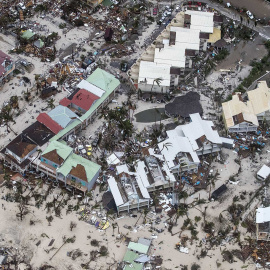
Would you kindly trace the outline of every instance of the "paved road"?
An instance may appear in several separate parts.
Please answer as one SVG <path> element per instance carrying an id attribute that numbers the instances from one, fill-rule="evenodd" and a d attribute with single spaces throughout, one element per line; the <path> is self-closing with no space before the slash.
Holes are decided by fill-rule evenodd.
<path id="1" fill-rule="evenodd" d="M 234 9 L 230 9 L 223 7 L 225 6 L 211 1 L 209 0 L 203 0 L 203 2 L 207 3 L 207 4 L 215 9 L 225 16 L 234 20 L 240 21 L 240 15 Z M 247 20 L 248 19 L 243 18 L 243 24 L 252 29 L 255 31 L 257 31 L 260 35 L 261 36 L 267 40 L 270 40 L 270 27 L 264 27 L 258 23 L 256 27 L 255 28 L 254 21 L 250 20 L 249 19 L 249 24 Z"/>
<path id="2" fill-rule="evenodd" d="M 207 4 L 215 9 L 225 16 L 234 20 L 240 21 L 240 16 L 238 12 L 236 10 L 232 9 L 225 8 L 224 5 L 219 4 L 210 0 L 202 0 L 202 2 L 207 3 Z M 249 25 L 247 21 L 247 20 L 243 18 L 243 24 L 252 29 L 258 32 L 261 36 L 267 40 L 270 40 L 270 27 L 265 27 L 259 24 L 255 27 L 254 22 L 250 20 L 249 21 Z M 176 4 L 180 5 L 185 1 L 173 0 L 171 1 L 173 5 L 177 5 Z M 165 5 L 166 3 L 168 6 L 168 1 L 159 1 L 159 4 Z M 148 0 L 151 2 L 156 5 L 156 0 Z"/>

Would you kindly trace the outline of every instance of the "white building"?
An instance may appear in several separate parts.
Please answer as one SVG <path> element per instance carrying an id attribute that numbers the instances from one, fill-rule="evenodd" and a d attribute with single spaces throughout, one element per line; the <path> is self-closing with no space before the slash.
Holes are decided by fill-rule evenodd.
<path id="1" fill-rule="evenodd" d="M 164 156 L 164 160 L 167 162 L 168 166 L 172 172 L 188 171 L 192 170 L 196 171 L 200 162 L 199 156 L 212 153 L 219 152 L 221 149 L 223 141 L 215 129 L 212 121 L 202 120 L 201 116 L 198 113 L 190 115 L 191 123 L 184 125 L 177 126 L 174 130 L 167 131 L 168 138 L 164 141 L 158 144 L 159 152 Z"/>
<path id="2" fill-rule="evenodd" d="M 165 64 L 158 63 L 145 61 L 141 61 L 140 64 L 139 77 L 138 81 L 139 83 L 138 87 L 143 91 L 154 92 L 159 92 L 164 93 L 168 92 L 168 91 L 170 87 L 170 66 Z M 156 81 L 154 80 L 158 78 L 162 79 L 159 81 L 159 86 Z"/>
<path id="3" fill-rule="evenodd" d="M 257 172 L 257 179 L 261 180 L 265 180 L 270 174 L 270 167 L 266 166 L 268 165 L 263 165 L 261 169 Z"/>
<path id="4" fill-rule="evenodd" d="M 187 22 L 183 25 L 186 27 L 169 26 L 167 33 L 163 33 L 165 38 L 155 44 L 153 59 L 140 62 L 139 67 L 138 87 L 144 92 L 154 92 L 163 93 L 167 92 L 169 88 L 179 84 L 180 76 L 184 74 L 184 72 L 187 68 L 192 69 L 192 58 L 196 56 L 200 50 L 206 50 L 209 37 L 214 31 L 214 13 L 187 10 L 184 17 Z M 159 86 L 156 83 L 153 87 L 153 81 L 157 78 L 161 78 L 163 82 L 161 82 Z"/>
<path id="5" fill-rule="evenodd" d="M 195 30 L 199 30 L 200 32 L 207 33 L 213 33 L 214 25 L 214 13 L 212 12 L 204 12 L 192 10 L 186 10 L 185 14 L 188 15 L 190 15 L 190 29 Z"/>
<path id="6" fill-rule="evenodd" d="M 122 211 L 128 211 L 128 212 L 132 209 L 139 209 L 143 207 L 149 207 L 150 200 L 150 196 L 144 184 L 142 179 L 143 175 L 138 176 L 136 173 L 129 171 L 127 165 L 121 165 L 116 167 L 118 175 L 117 176 L 117 180 L 111 176 L 108 180 L 109 189 L 113 196 L 117 209 L 118 213 Z"/>
<path id="7" fill-rule="evenodd" d="M 265 207 L 267 208 L 258 208 L 256 211 L 256 230 L 257 240 L 261 240 L 268 241 L 270 240 L 270 207 Z"/>

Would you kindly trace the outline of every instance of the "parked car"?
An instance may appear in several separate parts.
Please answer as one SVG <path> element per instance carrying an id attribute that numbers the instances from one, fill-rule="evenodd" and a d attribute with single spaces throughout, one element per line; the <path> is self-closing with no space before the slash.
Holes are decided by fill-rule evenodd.
<path id="1" fill-rule="evenodd" d="M 97 137 L 93 140 L 92 145 L 93 147 L 97 147 L 99 140 L 99 138 Z"/>
<path id="2" fill-rule="evenodd" d="M 121 71 L 126 72 L 128 68 L 128 64 L 125 62 L 123 63 L 121 63 Z"/>
<path id="3" fill-rule="evenodd" d="M 246 13 L 247 15 L 251 20 L 255 18 L 254 17 L 252 13 L 248 10 Z"/>
<path id="4" fill-rule="evenodd" d="M 154 8 L 153 9 L 153 16 L 157 15 L 158 11 L 158 8 L 156 7 Z"/>

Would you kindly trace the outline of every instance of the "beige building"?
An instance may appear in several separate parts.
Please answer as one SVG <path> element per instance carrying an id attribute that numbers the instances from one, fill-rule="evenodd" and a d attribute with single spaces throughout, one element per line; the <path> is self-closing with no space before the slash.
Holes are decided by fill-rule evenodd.
<path id="1" fill-rule="evenodd" d="M 228 132 L 230 133 L 234 132 L 238 133 L 239 132 L 248 132 L 257 131 L 257 127 L 259 126 L 258 120 L 256 116 L 253 112 L 252 107 L 247 104 L 242 100 L 241 93 L 236 93 L 236 94 L 232 96 L 232 100 L 222 103 L 223 115 L 225 126 Z"/>
<path id="2" fill-rule="evenodd" d="M 259 82 L 258 83 L 258 87 L 254 90 L 248 92 L 248 97 L 250 102 L 251 102 L 254 113 L 257 117 L 258 121 L 263 121 L 264 119 L 269 121 L 270 119 L 270 88 L 268 88 L 267 83 L 266 81 L 261 81 Z"/>
<path id="3" fill-rule="evenodd" d="M 247 103 L 242 100 L 241 93 L 235 93 L 230 101 L 222 103 L 223 115 L 226 128 L 228 132 L 248 132 L 257 131 L 257 127 L 259 126 L 259 121 L 270 120 L 270 90 L 267 85 L 266 81 L 260 81 L 257 88 L 248 92 L 248 99 Z"/>

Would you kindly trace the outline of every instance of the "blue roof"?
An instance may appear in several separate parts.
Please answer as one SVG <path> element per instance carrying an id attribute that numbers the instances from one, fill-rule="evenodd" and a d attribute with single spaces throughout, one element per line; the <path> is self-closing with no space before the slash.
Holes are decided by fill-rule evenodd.
<path id="1" fill-rule="evenodd" d="M 68 108 L 64 106 L 60 105 L 59 105 L 49 112 L 47 113 L 50 117 L 52 119 L 56 122 L 62 127 L 64 128 L 72 122 L 79 118 L 77 115 Z"/>

